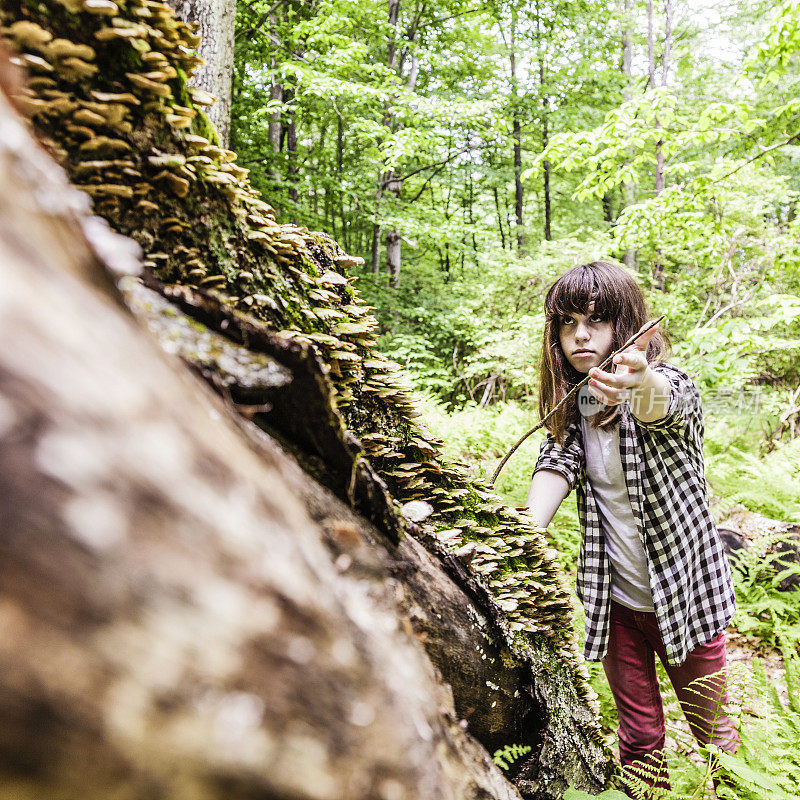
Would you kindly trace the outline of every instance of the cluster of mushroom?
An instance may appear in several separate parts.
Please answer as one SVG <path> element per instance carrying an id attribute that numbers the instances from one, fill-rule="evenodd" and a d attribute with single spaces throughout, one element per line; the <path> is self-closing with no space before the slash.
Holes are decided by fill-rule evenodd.
<path id="1" fill-rule="evenodd" d="M 188 86 L 188 78 L 201 61 L 194 52 L 199 40 L 166 3 L 155 0 L 131 0 L 120 6 L 111 0 L 57 0 L 70 15 L 81 15 L 81 27 L 40 7 L 38 19 L 11 20 L 0 10 L 2 29 L 31 75 L 21 102 L 77 184 L 95 199 L 97 210 L 119 230 L 135 235 L 145 249 L 145 265 L 158 276 L 218 294 L 221 301 L 315 347 L 327 365 L 338 408 L 362 443 L 366 454 L 400 503 L 424 499 L 433 509 L 424 526 L 492 592 L 504 613 L 510 643 L 523 643 L 525 633 L 547 637 L 561 661 L 577 674 L 575 684 L 584 701 L 597 706 L 572 634 L 572 603 L 552 551 L 519 513 L 507 507 L 484 485 L 468 481 L 461 469 L 442 460 L 439 443 L 414 421 L 419 414 L 395 364 L 374 353 L 377 322 L 344 273 L 359 262 L 323 236 L 293 225 L 277 224 L 274 211 L 247 182 L 247 170 L 235 164 L 236 154 L 219 146 L 200 107 L 214 101 L 208 94 Z M 202 225 L 203 239 L 196 231 L 199 206 L 210 209 Z M 91 44 L 64 38 L 69 30 L 93 40 Z"/>

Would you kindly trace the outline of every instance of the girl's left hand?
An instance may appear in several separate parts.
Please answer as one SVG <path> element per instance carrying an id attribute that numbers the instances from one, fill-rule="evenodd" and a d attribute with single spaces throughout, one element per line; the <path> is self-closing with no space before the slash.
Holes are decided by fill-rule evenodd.
<path id="1" fill-rule="evenodd" d="M 618 369 L 614 372 L 607 372 L 595 367 L 589 370 L 588 389 L 593 396 L 606 405 L 618 405 L 629 399 L 633 390 L 641 387 L 645 380 L 649 368 L 646 356 L 647 349 L 650 339 L 659 329 L 658 324 L 637 338 L 625 351 L 614 357 L 613 362 Z"/>

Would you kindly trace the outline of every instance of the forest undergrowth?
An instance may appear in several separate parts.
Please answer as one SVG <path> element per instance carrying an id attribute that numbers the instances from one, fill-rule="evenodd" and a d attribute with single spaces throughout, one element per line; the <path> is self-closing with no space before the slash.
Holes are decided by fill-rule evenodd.
<path id="1" fill-rule="evenodd" d="M 782 534 L 765 536 L 732 560 L 738 611 L 729 631 L 728 703 L 724 709 L 736 719 L 742 742 L 735 755 L 698 745 L 692 736 L 661 664 L 658 668 L 667 719 L 667 757 L 671 786 L 669 790 L 650 789 L 642 775 L 625 772 L 626 787 L 633 796 L 699 800 L 705 797 L 748 799 L 798 797 L 800 788 L 800 564 L 787 561 L 779 541 Z M 721 524 L 733 512 L 749 511 L 777 520 L 800 523 L 800 438 L 780 444 L 766 455 L 762 455 L 764 437 L 770 426 L 769 401 L 751 408 L 732 407 L 725 394 L 705 393 L 706 416 L 705 461 L 710 495 L 716 521 Z M 422 404 L 426 423 L 445 443 L 446 455 L 465 464 L 475 477 L 487 478 L 516 439 L 536 422 L 534 403 L 501 402 L 483 409 L 474 403 L 449 411 L 441 401 L 429 394 Z M 542 436 L 533 435 L 514 456 L 498 480 L 497 491 L 511 506 L 523 507 Z M 548 529 L 564 570 L 574 579 L 581 536 L 573 494 L 562 505 Z M 602 721 L 612 748 L 616 748 L 616 710 L 600 663 L 589 663 L 592 684 L 600 699 Z M 605 800 L 624 799 L 621 783 L 598 796 Z M 583 613 L 576 598 L 575 630 L 580 638 L 583 634 Z M 563 800 L 586 800 L 591 795 L 570 789 Z M 796 555 L 797 535 L 784 547 Z M 714 790 L 712 775 L 724 781 Z"/>

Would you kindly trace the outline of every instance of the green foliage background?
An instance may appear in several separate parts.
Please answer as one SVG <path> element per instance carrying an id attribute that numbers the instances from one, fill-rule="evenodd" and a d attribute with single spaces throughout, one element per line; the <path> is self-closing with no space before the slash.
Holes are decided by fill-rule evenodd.
<path id="1" fill-rule="evenodd" d="M 543 293 L 556 277 L 575 263 L 626 256 L 654 315 L 665 314 L 674 362 L 690 373 L 702 391 L 706 420 L 706 471 L 718 521 L 737 508 L 800 523 L 800 237 L 797 207 L 800 188 L 800 9 L 795 1 L 732 0 L 723 4 L 665 3 L 653 13 L 653 79 L 649 79 L 648 14 L 644 0 L 524 1 L 402 0 L 394 17 L 390 0 L 252 0 L 237 7 L 232 146 L 281 217 L 331 233 L 347 251 L 364 259 L 357 283 L 381 322 L 380 348 L 404 367 L 422 396 L 425 420 L 454 460 L 465 462 L 476 477 L 486 478 L 512 443 L 536 422 Z M 744 745 L 735 760 L 719 758 L 732 783 L 719 796 L 775 797 L 800 791 L 795 753 L 800 749 L 800 681 L 796 664 L 800 627 L 800 592 L 781 589 L 779 578 L 792 569 L 754 551 L 735 571 L 739 609 L 734 625 L 754 650 L 779 647 L 786 661 L 789 705 L 773 694 L 756 657 L 744 683 L 751 707 L 740 708 Z M 534 436 L 511 458 L 496 487 L 510 505 L 523 506 L 541 438 Z M 674 796 L 701 797 L 710 754 L 686 744 L 674 754 Z M 573 500 L 566 500 L 550 528 L 564 568 L 574 573 L 580 536 Z M 597 664 L 591 672 L 610 733 L 616 724 L 613 702 Z M 624 41 L 631 47 L 630 75 L 622 70 Z M 386 248 L 392 236 L 400 245 L 391 259 Z"/>

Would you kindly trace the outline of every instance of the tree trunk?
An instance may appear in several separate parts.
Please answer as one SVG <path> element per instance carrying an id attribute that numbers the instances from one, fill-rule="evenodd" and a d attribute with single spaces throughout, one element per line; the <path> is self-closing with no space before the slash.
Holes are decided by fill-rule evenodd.
<path id="1" fill-rule="evenodd" d="M 515 213 L 517 233 L 517 250 L 520 257 L 526 256 L 526 239 L 524 231 L 523 209 L 524 205 L 524 191 L 521 178 L 522 164 L 521 123 L 520 119 L 516 54 L 516 15 L 514 12 L 510 34 L 511 101 L 512 105 L 512 134 L 514 154 L 515 200 Z"/>
<path id="2" fill-rule="evenodd" d="M 63 105 L 48 105 L 41 80 L 22 97 L 40 136 L 115 230 L 134 236 L 143 248 L 146 286 L 128 279 L 124 295 L 162 342 L 221 396 L 201 395 L 173 359 L 166 367 L 112 304 L 118 293 L 58 227 L 49 237 L 32 208 L 52 216 L 57 193 L 39 172 L 13 161 L 36 150 L 0 115 L 1 186 L 2 282 L 0 385 L 1 616 L 7 635 L 0 637 L 0 780 L 22 799 L 168 796 L 190 791 L 208 798 L 514 797 L 474 739 L 462 736 L 461 717 L 484 746 L 525 741 L 533 748 L 516 779 L 531 797 L 557 798 L 569 784 L 597 791 L 609 766 L 595 715 L 596 703 L 576 651 L 570 599 L 552 552 L 521 516 L 439 457 L 439 445 L 416 422 L 416 405 L 387 360 L 374 351 L 376 322 L 345 277 L 354 260 L 323 234 L 280 224 L 229 156 L 203 138 L 202 119 L 173 114 L 172 90 L 185 101 L 179 75 L 144 109 L 153 88 L 130 73 L 133 45 L 94 36 L 107 20 L 89 12 L 52 15 L 44 5 L 24 8 L 26 20 L 56 38 L 96 42 L 94 75 L 77 75 L 44 48 L 39 56 L 70 83 L 75 102 L 98 108 L 97 94 L 115 94 L 100 136 L 90 140 L 65 126 Z M 183 73 L 191 68 L 180 25 L 159 5 L 149 45 Z M 99 252 L 118 262 L 97 221 L 84 223 Z M 154 1 L 133 0 L 118 13 L 131 24 Z M 414 641 L 423 642 L 445 681 L 438 688 Z M 322 526 L 328 555 L 321 548 L 321 535 L 292 497 L 300 498 Z M 0 22 L 13 38 L 15 15 L 0 7 Z M 427 563 L 449 589 L 418 577 Z M 278 439 L 311 478 L 304 477 L 273 442 Z M 286 489 L 292 475 L 307 488 Z M 441 615 L 447 592 L 454 610 Z M 226 417 L 248 438 L 245 446 Z"/>
<path id="3" fill-rule="evenodd" d="M 551 165 L 548 159 L 543 159 L 543 189 L 544 211 L 544 237 L 546 241 L 552 241 L 551 228 L 551 209 L 550 186 Z M 545 151 L 549 143 L 549 134 L 548 123 L 549 111 L 548 100 L 544 93 L 544 66 L 542 61 L 540 61 L 540 85 L 542 93 L 542 149 Z"/>
<path id="4" fill-rule="evenodd" d="M 498 228 L 500 233 L 502 249 L 506 250 L 506 243 L 501 210 L 498 190 L 496 186 L 493 189 L 493 194 L 498 223 Z"/>
<path id="5" fill-rule="evenodd" d="M 278 154 L 281 149 L 283 125 L 282 120 L 282 112 L 279 108 L 270 114 L 268 125 L 268 139 L 273 153 Z M 270 59 L 270 102 L 282 103 L 284 91 L 282 82 L 278 79 L 277 70 L 277 59 L 271 54 Z M 270 10 L 268 16 L 270 34 L 274 42 L 279 37 L 275 5 Z M 274 166 L 271 171 L 273 180 L 277 185 L 281 178 L 275 161 L 273 161 Z"/>
<path id="6" fill-rule="evenodd" d="M 391 285 L 396 288 L 400 286 L 401 274 L 401 234 L 397 228 L 393 227 L 386 234 L 387 272 Z M 383 176 L 383 185 L 394 201 L 396 208 L 400 204 L 402 189 L 402 181 L 394 170 L 388 170 Z M 413 92 L 417 80 L 419 64 L 417 58 L 413 55 L 410 72 L 407 79 L 406 88 L 407 92 Z M 397 71 L 402 73 L 402 63 L 398 63 L 395 41 L 393 38 L 390 50 L 390 61 L 389 66 Z M 399 10 L 400 0 L 390 0 L 390 23 L 396 27 Z M 387 115 L 384 121 L 385 127 L 393 127 L 394 120 L 393 116 Z M 409 41 L 413 41 L 413 32 L 409 37 Z"/>
<path id="7" fill-rule="evenodd" d="M 541 100 L 541 112 L 542 150 L 545 151 L 549 143 L 549 103 L 545 83 L 545 70 L 544 43 L 541 28 L 541 10 L 538 1 L 535 6 L 536 16 L 536 33 L 538 56 L 538 66 L 539 88 Z M 551 207 L 550 188 L 551 166 L 548 159 L 544 159 L 542 164 L 543 172 L 544 239 L 551 242 Z"/>
<path id="8" fill-rule="evenodd" d="M 386 233 L 386 241 L 387 273 L 392 286 L 398 287 L 400 283 L 401 269 L 401 238 L 398 230 L 394 227 Z M 387 173 L 387 188 L 390 193 L 396 200 L 400 200 L 400 181 L 396 179 L 394 173 Z"/>
<path id="9" fill-rule="evenodd" d="M 522 167 L 521 164 L 521 125 L 518 115 L 514 115 L 512 135 L 514 140 L 515 209 L 515 220 L 517 232 L 517 246 L 518 254 L 521 258 L 526 255 L 526 237 L 524 231 L 524 221 L 523 217 L 524 201 L 524 190 L 521 178 Z"/>
<path id="10" fill-rule="evenodd" d="M 346 213 L 346 195 L 342 188 L 343 174 L 344 132 L 344 124 L 341 114 L 337 114 L 337 139 L 336 162 L 336 173 L 339 184 L 337 193 L 341 225 L 342 244 L 347 250 L 350 245 Z"/>
<path id="11" fill-rule="evenodd" d="M 381 233 L 380 216 L 384 193 L 389 187 L 393 180 L 393 173 L 389 171 L 381 171 L 378 176 L 378 186 L 376 194 L 376 206 L 371 255 L 371 270 L 376 276 L 380 271 L 380 255 Z M 397 42 L 397 26 L 400 8 L 400 0 L 388 0 L 388 23 L 391 31 L 387 46 L 387 68 L 396 73 L 398 65 Z M 387 253 L 387 273 L 392 281 L 399 280 L 400 272 L 400 239 L 398 231 L 393 229 L 386 233 Z M 384 128 L 391 129 L 394 119 L 387 105 L 384 111 L 382 122 Z M 394 182 L 395 190 L 399 197 L 399 186 Z"/>
<path id="12" fill-rule="evenodd" d="M 665 35 L 662 65 L 661 86 L 665 87 L 667 83 L 670 58 L 672 29 L 671 31 L 672 15 L 671 0 L 665 0 L 664 8 L 665 12 Z M 654 193 L 656 197 L 662 193 L 665 187 L 663 146 L 665 141 L 661 137 L 655 144 L 656 165 L 654 181 Z M 649 80 L 651 88 L 655 88 L 655 72 L 653 2 L 648 0 L 648 41 L 649 63 Z M 664 267 L 659 254 L 654 265 L 653 276 L 654 288 L 665 291 L 665 282 Z M 661 131 L 663 126 L 657 114 L 655 120 L 656 130 Z"/>
<path id="13" fill-rule="evenodd" d="M 800 564 L 800 524 L 771 519 L 757 513 L 744 510 L 735 512 L 725 520 L 719 523 L 719 532 L 726 552 L 735 566 L 738 557 L 744 555 L 744 551 L 752 548 L 758 552 L 759 559 L 768 565 L 765 578 L 774 578 L 786 569 Z M 775 586 L 782 591 L 797 591 L 800 587 L 800 576 L 796 573 L 785 576 Z M 752 552 L 747 560 L 753 564 Z M 769 558 L 776 555 L 774 562 Z"/>
<path id="14" fill-rule="evenodd" d="M 16 134 L 13 152 L 0 136 L 0 274 L 4 288 L 0 333 L 0 508 L 0 602 L 4 635 L 0 641 L 0 795 L 25 800 L 178 797 L 231 798 L 458 797 L 520 798 L 460 720 L 411 626 L 401 622 L 413 608 L 414 621 L 449 639 L 456 624 L 475 629 L 470 600 L 410 536 L 399 547 L 310 480 L 274 442 L 212 395 L 126 315 L 93 246 L 116 271 L 136 263 L 128 242 L 74 211 L 85 204 L 30 140 L 0 100 L 0 132 Z M 188 345 L 201 326 L 135 280 L 123 280 L 127 299 L 166 344 Z M 260 386 L 275 389 L 301 376 L 264 354 L 239 350 L 240 363 L 270 367 Z M 504 679 L 479 659 L 479 651 L 459 653 L 450 644 L 482 681 Z M 434 613 L 447 608 L 456 614 L 437 630 Z M 499 698 L 514 686 L 513 672 L 497 688 Z M 235 345 L 219 336 L 214 342 L 234 356 Z"/>
<path id="15" fill-rule="evenodd" d="M 268 140 L 274 153 L 279 153 L 281 148 L 282 134 L 282 115 L 280 110 L 276 110 L 269 116 L 268 131 Z M 283 102 L 283 84 L 277 83 L 274 76 L 270 91 L 270 101 Z M 277 170 L 275 174 L 277 177 Z"/>
<path id="16" fill-rule="evenodd" d="M 623 100 L 629 103 L 632 99 L 632 28 L 633 0 L 625 0 L 624 7 L 624 18 L 622 34 L 622 70 L 625 77 L 623 92 Z M 622 186 L 622 192 L 626 206 L 632 206 L 636 201 L 634 184 L 625 182 Z M 626 267 L 633 271 L 636 266 L 636 251 L 632 248 L 626 248 L 623 259 Z"/>
<path id="17" fill-rule="evenodd" d="M 506 241 L 499 193 L 497 185 L 493 185 L 492 191 L 500 236 L 502 249 L 506 249 Z M 487 162 L 493 173 L 495 168 L 493 150 L 489 149 L 487 152 Z M 496 180 L 492 175 L 492 181 Z"/>
<path id="18" fill-rule="evenodd" d="M 648 0 L 647 6 L 648 20 L 648 67 L 649 85 L 651 89 L 656 89 L 655 68 L 655 41 L 653 0 Z M 663 145 L 663 139 L 658 140 L 655 147 L 656 165 L 654 184 L 655 195 L 657 196 L 664 190 L 664 161 L 662 149 Z M 667 27 L 664 48 L 664 60 L 662 64 L 662 86 L 666 85 L 669 54 L 670 20 L 670 7 L 669 0 L 665 0 L 666 21 Z M 655 120 L 655 129 L 661 131 L 662 125 L 657 114 Z"/>
<path id="19" fill-rule="evenodd" d="M 399 16 L 400 4 L 400 0 L 388 0 L 388 23 L 391 29 L 391 33 L 387 47 L 387 65 L 391 71 L 396 71 L 397 67 L 397 25 Z"/>
<path id="20" fill-rule="evenodd" d="M 380 272 L 380 257 L 381 235 L 381 228 L 379 223 L 376 220 L 373 224 L 371 251 L 371 270 L 374 275 L 378 275 Z M 380 194 L 378 194 L 376 201 L 379 205 L 380 199 Z"/>
<path id="21" fill-rule="evenodd" d="M 672 32 L 672 7 L 671 0 L 665 0 L 664 4 L 665 20 L 665 36 L 662 60 L 662 65 L 661 86 L 666 88 L 668 81 L 668 74 L 670 65 Z M 655 190 L 657 196 L 665 189 L 664 162 L 663 146 L 664 142 L 662 138 L 656 145 L 656 156 L 657 162 L 656 169 Z M 657 124 L 660 130 L 661 127 L 660 120 Z"/>
<path id="22" fill-rule="evenodd" d="M 201 40 L 197 51 L 205 63 L 195 73 L 192 84 L 216 97 L 216 103 L 209 107 L 206 113 L 218 132 L 221 145 L 228 148 L 230 139 L 230 121 L 236 0 L 169 0 L 178 16 L 191 24 L 196 24 Z"/>
<path id="23" fill-rule="evenodd" d="M 297 145 L 296 116 L 294 102 L 294 91 L 292 90 L 287 98 L 289 105 L 287 109 L 286 140 L 286 145 L 288 169 L 289 198 L 295 205 L 293 216 L 296 216 L 296 205 L 299 199 L 298 186 L 299 166 L 297 162 Z M 293 219 L 294 224 L 297 225 L 298 221 Z"/>

